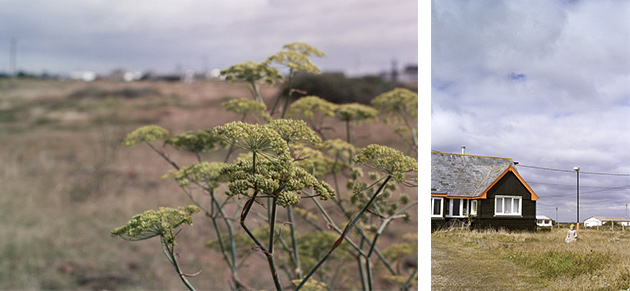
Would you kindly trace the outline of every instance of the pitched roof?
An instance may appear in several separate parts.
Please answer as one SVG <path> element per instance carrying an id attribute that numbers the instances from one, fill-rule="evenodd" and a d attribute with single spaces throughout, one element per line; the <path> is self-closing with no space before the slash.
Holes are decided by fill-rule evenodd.
<path id="1" fill-rule="evenodd" d="M 431 190 L 432 194 L 445 194 L 449 197 L 485 197 L 485 192 L 497 182 L 507 171 L 512 171 L 523 183 L 532 194 L 532 199 L 537 201 L 538 197 L 520 177 L 513 165 L 512 159 L 508 158 L 482 156 L 461 154 L 447 153 L 432 151 L 431 174 Z"/>

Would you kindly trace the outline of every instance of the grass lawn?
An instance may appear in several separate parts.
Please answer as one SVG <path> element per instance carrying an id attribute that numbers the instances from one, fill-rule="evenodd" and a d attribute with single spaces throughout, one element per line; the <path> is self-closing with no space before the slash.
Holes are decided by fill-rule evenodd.
<path id="1" fill-rule="evenodd" d="M 623 231 L 593 230 L 581 230 L 578 242 L 568 244 L 564 242 L 567 230 L 563 228 L 531 233 L 527 232 L 483 231 L 479 232 L 450 229 L 431 233 L 432 290 L 626 290 L 630 288 L 630 230 Z"/>

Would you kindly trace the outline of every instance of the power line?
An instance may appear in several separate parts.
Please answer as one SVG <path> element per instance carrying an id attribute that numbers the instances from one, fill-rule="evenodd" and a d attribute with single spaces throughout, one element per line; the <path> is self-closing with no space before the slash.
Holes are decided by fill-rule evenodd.
<path id="1" fill-rule="evenodd" d="M 519 164 L 517 166 L 536 169 L 553 171 L 564 172 L 574 172 L 574 170 L 569 170 L 557 169 L 545 167 L 532 166 Z M 594 172 L 590 172 L 580 171 L 580 174 L 602 175 L 615 176 L 626 176 L 630 177 L 630 174 L 607 173 Z"/>

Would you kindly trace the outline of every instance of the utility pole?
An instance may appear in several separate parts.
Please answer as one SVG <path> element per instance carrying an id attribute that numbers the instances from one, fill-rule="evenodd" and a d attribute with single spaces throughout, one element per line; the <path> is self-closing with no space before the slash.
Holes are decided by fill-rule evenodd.
<path id="1" fill-rule="evenodd" d="M 558 207 L 554 208 L 556 209 L 556 220 L 557 228 L 559 229 L 558 213 Z"/>
<path id="2" fill-rule="evenodd" d="M 576 166 L 575 168 L 574 166 L 574 171 L 576 171 L 577 177 L 577 188 L 576 186 L 577 192 L 576 192 L 577 194 L 577 232 L 579 233 L 580 228 L 579 211 L 579 174 L 580 168 Z"/>

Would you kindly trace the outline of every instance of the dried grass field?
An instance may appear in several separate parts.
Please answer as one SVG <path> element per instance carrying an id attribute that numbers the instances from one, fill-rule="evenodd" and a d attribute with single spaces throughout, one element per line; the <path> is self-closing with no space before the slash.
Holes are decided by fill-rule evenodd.
<path id="1" fill-rule="evenodd" d="M 220 105 L 224 100 L 252 96 L 247 87 L 218 81 L 199 82 L 191 84 L 151 82 L 72 82 L 29 80 L 0 80 L 0 289 L 40 290 L 45 289 L 169 289 L 185 289 L 164 256 L 157 240 L 130 242 L 111 237 L 110 230 L 127 222 L 132 215 L 161 206 L 177 207 L 191 204 L 174 181 L 161 178 L 171 167 L 147 148 L 140 147 L 126 148 L 120 143 L 130 131 L 144 125 L 153 124 L 159 125 L 174 133 L 214 127 L 241 118 L 222 109 Z M 212 226 L 199 213 L 192 227 L 186 227 L 178 236 L 178 253 L 184 269 L 191 273 L 201 270 L 200 275 L 189 280 L 198 288 L 204 290 L 224 290 L 228 288 L 230 273 L 218 252 L 205 246 L 206 241 L 217 239 Z M 241 276 L 253 289 L 273 289 L 263 254 L 252 251 L 245 256 L 240 272 Z M 398 148 L 404 146 L 388 125 L 377 122 L 357 126 L 356 137 L 358 146 L 377 143 Z M 413 208 L 411 223 L 395 220 L 379 242 L 379 246 L 389 246 L 405 234 L 417 232 L 417 209 Z M 172 151 L 169 157 L 184 165 L 195 161 L 194 155 Z M 273 102 L 279 88 L 264 88 L 261 94 L 268 104 Z M 345 124 L 334 122 L 332 136 L 345 137 Z M 376 281 L 376 288 L 386 289 L 394 286 L 383 278 Z M 338 282 L 356 283 L 356 274 L 348 273 Z M 210 160 L 221 158 L 223 151 L 203 157 Z M 608 251 L 604 252 L 614 261 L 618 258 Z M 417 189 L 413 187 L 407 194 L 415 196 Z M 325 227 L 325 221 L 319 216 L 316 221 Z M 628 244 L 628 236 L 618 238 Z"/>
<path id="2" fill-rule="evenodd" d="M 630 230 L 581 230 L 578 242 L 568 244 L 564 241 L 568 228 L 561 228 L 548 231 L 514 233 L 499 231 L 473 232 L 454 229 L 438 231 L 431 234 L 431 280 L 432 290 L 620 290 L 628 290 L 630 286 Z"/>

